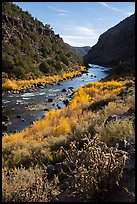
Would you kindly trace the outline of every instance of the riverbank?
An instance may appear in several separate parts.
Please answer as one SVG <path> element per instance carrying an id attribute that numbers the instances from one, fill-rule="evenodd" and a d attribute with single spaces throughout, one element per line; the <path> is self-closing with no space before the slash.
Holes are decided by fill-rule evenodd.
<path id="1" fill-rule="evenodd" d="M 39 87 L 44 87 L 48 84 L 52 85 L 52 84 L 61 82 L 67 79 L 71 79 L 77 76 L 79 76 L 86 72 L 88 68 L 87 68 L 84 66 L 80 66 L 80 67 L 79 71 L 74 71 L 66 73 L 63 73 L 59 75 L 48 76 L 44 76 L 40 78 L 27 80 L 13 80 L 7 79 L 2 85 L 2 90 L 4 91 L 8 91 L 13 93 L 17 93 L 27 91 L 31 89 L 32 90 Z"/>
<path id="2" fill-rule="evenodd" d="M 7 126 L 3 132 L 3 134 L 7 133 L 10 134 L 14 132 L 20 131 L 29 126 L 36 121 L 44 116 L 49 110 L 54 109 L 59 109 L 66 105 L 67 101 L 71 100 L 71 96 L 76 89 L 82 86 L 87 83 L 92 82 L 101 81 L 99 80 L 107 76 L 107 72 L 102 71 L 107 69 L 101 69 L 99 65 L 98 68 L 90 68 L 84 73 L 80 76 L 70 79 L 68 79 L 58 83 L 56 83 L 53 85 L 47 85 L 43 87 L 39 87 L 34 90 L 25 91 L 25 93 L 14 93 L 14 94 L 6 92 L 2 94 L 2 115 L 8 117 Z M 17 118 L 18 115 L 20 115 L 20 118 Z"/>
<path id="3" fill-rule="evenodd" d="M 61 165 L 65 167 L 70 165 L 71 171 L 81 169 L 82 173 L 74 173 L 75 176 L 81 176 L 83 171 L 85 171 L 81 165 L 84 164 L 78 162 L 76 166 L 72 167 L 69 163 L 65 164 L 65 159 L 67 155 L 73 152 L 72 158 L 75 158 L 74 154 L 79 155 L 80 161 L 84 162 L 86 157 L 90 155 L 91 146 L 92 148 L 95 144 L 94 151 L 98 159 L 101 154 L 96 152 L 96 148 L 99 150 L 101 144 L 106 144 L 108 148 L 104 154 L 109 154 L 109 148 L 111 149 L 117 141 L 121 146 L 118 147 L 117 153 L 124 150 L 131 145 L 131 141 L 134 142 L 134 128 L 132 124 L 134 120 L 132 113 L 129 109 L 134 110 L 134 81 L 109 81 L 107 82 L 96 82 L 87 84 L 80 88 L 73 94 L 71 102 L 63 108 L 58 110 L 50 110 L 42 120 L 35 123 L 28 128 L 18 133 L 3 137 L 3 147 L 2 151 L 3 157 L 3 198 L 8 201 L 11 200 L 22 199 L 20 195 L 27 195 L 25 193 L 35 185 L 35 179 L 31 184 L 30 180 L 26 181 L 24 187 L 18 188 L 18 184 L 23 183 L 24 174 L 33 177 L 33 173 L 36 172 L 40 179 L 46 178 L 46 167 L 48 171 L 47 183 L 49 183 L 54 176 L 54 172 L 59 180 L 54 187 L 55 191 L 52 191 L 51 196 L 48 201 L 52 201 L 52 199 L 64 201 L 64 199 L 68 196 L 67 191 L 69 184 L 71 187 L 71 193 L 73 193 L 73 185 L 72 180 L 76 183 L 82 179 L 77 180 L 68 170 L 64 170 L 66 173 L 63 178 L 63 172 L 62 174 L 57 166 Z M 120 178 L 116 172 L 120 172 L 118 171 L 113 171 L 108 181 L 112 181 L 111 186 Z M 112 163 L 114 169 L 117 170 L 122 167 L 122 158 L 118 156 L 116 163 Z M 86 146 L 86 140 L 89 139 L 89 146 L 95 136 L 104 143 L 97 142 L 88 147 Z M 72 141 L 79 142 L 78 146 L 69 146 Z M 127 141 L 128 146 L 124 147 L 120 142 L 125 140 Z M 88 180 L 83 189 L 89 189 Z M 24 200 L 30 201 L 29 192 Z M 134 166 L 127 164 L 126 171 Z M 15 176 L 14 168 L 18 167 L 17 173 Z M 59 151 L 61 145 L 66 150 Z M 91 172 L 87 172 L 89 176 L 94 177 Z M 47 188 L 44 190 L 45 194 L 49 192 Z M 16 178 L 14 183 L 12 179 L 13 175 Z M 80 151 L 84 156 L 84 161 L 81 156 Z M 90 148 L 85 152 L 83 148 L 87 148 Z M 100 178 L 100 174 L 96 174 L 97 178 Z M 40 183 L 36 188 L 40 189 Z M 107 167 L 103 166 L 103 169 L 108 169 Z M 99 163 L 97 169 L 98 167 L 101 171 Z M 10 177 L 7 176 L 9 171 Z M 94 195 L 98 192 L 95 190 Z M 40 197 L 35 200 L 39 201 Z M 107 176 L 107 171 L 104 172 Z M 106 178 L 105 179 L 101 182 L 105 182 Z M 106 190 L 109 190 L 106 185 Z M 16 190 L 16 195 L 13 194 Z M 116 118 L 112 117 L 114 114 Z M 19 193 L 21 189 L 22 194 Z M 112 119 L 110 121 L 110 115 Z M 12 169 L 12 175 L 10 172 Z M 103 188 L 100 185 L 99 188 Z M 36 192 L 35 195 L 37 197 Z"/>
<path id="4" fill-rule="evenodd" d="M 134 171 L 134 150 L 135 138 L 134 134 L 135 122 L 135 117 L 134 113 L 135 107 L 134 79 L 124 79 L 116 81 L 97 81 L 106 76 L 103 71 L 99 71 L 98 67 L 96 70 L 92 69 L 83 75 L 72 80 L 68 80 L 61 84 L 38 89 L 33 92 L 20 94 L 6 94 L 5 109 L 11 110 L 12 106 L 8 106 L 8 100 L 12 99 L 14 107 L 16 102 L 18 107 L 24 114 L 23 101 L 25 106 L 30 104 L 25 102 L 29 99 L 32 109 L 35 109 L 34 99 L 44 102 L 54 104 L 53 109 L 47 111 L 44 105 L 45 113 L 42 119 L 33 123 L 27 128 L 20 132 L 13 133 L 2 137 L 3 149 L 2 147 L 3 173 L 3 200 L 6 201 L 26 200 L 27 202 L 32 201 L 41 201 L 43 199 L 51 202 L 57 200 L 63 202 L 67 199 L 79 201 L 86 200 L 92 190 L 95 183 L 89 185 L 88 180 L 85 184 L 79 183 L 82 175 L 86 177 L 85 171 L 87 172 L 88 178 L 101 179 L 103 185 L 97 180 L 98 185 L 92 193 L 92 199 L 112 200 L 115 193 L 110 194 L 110 199 L 107 195 L 110 193 L 108 184 L 117 189 L 116 182 L 121 182 L 122 177 L 130 171 Z M 66 100 L 71 95 L 71 100 L 66 102 L 65 106 L 56 109 L 57 101 L 57 96 L 62 97 Z M 128 187 L 128 183 L 124 184 L 124 188 L 128 188 L 129 199 L 134 200 L 134 191 L 132 194 L 131 190 L 134 190 L 134 179 L 132 179 L 132 189 Z M 90 167 L 96 166 L 98 169 L 86 169 L 85 158 L 89 158 L 88 162 Z M 27 175 L 25 178 L 34 178 L 35 171 L 38 177 L 32 180 L 29 179 L 24 182 L 24 174 Z M 28 188 L 32 193 L 35 188 L 35 199 L 31 198 Z M 114 156 L 114 162 L 108 162 L 107 158 Z M 100 157 L 105 159 L 100 161 L 107 161 L 102 164 L 98 162 Z M 104 173 L 105 177 L 101 177 L 102 168 L 106 170 Z M 46 183 L 51 184 L 47 187 L 43 187 L 46 180 L 42 180 L 47 178 Z M 42 184 L 35 185 L 40 178 Z M 107 171 L 110 167 L 115 170 L 111 172 Z M 41 188 L 42 195 L 36 193 Z M 19 121 L 23 118 L 16 118 L 19 127 Z M 104 188 L 106 189 L 103 196 L 101 192 Z M 50 197 L 45 197 L 50 190 Z M 82 190 L 87 189 L 84 194 L 81 194 Z M 115 149 L 116 142 L 120 145 Z M 110 182 L 105 183 L 107 177 Z M 62 173 L 60 169 L 61 165 L 63 169 Z M 83 160 L 81 155 L 85 155 Z M 73 192 L 75 196 L 70 196 Z M 128 200 L 128 196 L 123 198 Z M 66 168 L 70 168 L 71 172 Z M 101 190 L 99 194 L 98 188 Z M 55 98 L 52 97 L 55 93 Z M 77 165 L 70 165 L 73 163 Z M 68 162 L 71 157 L 70 163 Z M 94 71 L 94 74 L 90 71 Z M 93 151 L 95 154 L 91 154 Z M 123 190 L 123 184 L 121 183 Z M 46 95 L 49 92 L 50 94 Z"/>

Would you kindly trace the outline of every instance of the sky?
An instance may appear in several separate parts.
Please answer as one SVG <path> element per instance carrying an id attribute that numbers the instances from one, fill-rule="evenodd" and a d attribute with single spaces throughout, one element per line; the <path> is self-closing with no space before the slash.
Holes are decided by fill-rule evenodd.
<path id="1" fill-rule="evenodd" d="M 61 38 L 63 38 L 64 42 L 76 47 L 87 46 L 92 46 L 96 44 L 98 39 L 100 35 L 123 20 L 127 17 L 135 13 L 135 2 L 13 2 L 17 5 L 24 11 L 28 11 L 34 18 L 36 18 L 44 24 L 50 24 L 56 34 L 59 34 Z"/>

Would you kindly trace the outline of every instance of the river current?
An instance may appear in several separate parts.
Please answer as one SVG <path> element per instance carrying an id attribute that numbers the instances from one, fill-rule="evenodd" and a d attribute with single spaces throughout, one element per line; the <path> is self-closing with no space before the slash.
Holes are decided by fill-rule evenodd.
<path id="1" fill-rule="evenodd" d="M 66 81 L 59 83 L 61 84 L 50 85 L 46 85 L 48 86 L 42 88 L 38 88 L 32 92 L 15 94 L 9 93 L 3 93 L 2 98 L 2 115 L 5 115 L 9 117 L 8 128 L 8 130 L 2 132 L 5 132 L 9 134 L 16 131 L 20 131 L 24 129 L 30 125 L 32 121 L 35 121 L 42 118 L 46 113 L 48 110 L 53 109 L 57 109 L 64 106 L 64 104 L 63 100 L 67 100 L 65 99 L 71 100 L 70 95 L 78 88 L 89 82 L 94 82 L 99 81 L 109 75 L 107 71 L 111 68 L 107 68 L 102 66 L 97 65 L 89 64 L 89 68 L 86 73 L 82 74 L 80 77 L 76 77 L 72 79 L 64 80 Z M 17 115 L 21 115 L 21 117 L 17 119 Z M 65 90 L 63 93 L 63 89 Z"/>

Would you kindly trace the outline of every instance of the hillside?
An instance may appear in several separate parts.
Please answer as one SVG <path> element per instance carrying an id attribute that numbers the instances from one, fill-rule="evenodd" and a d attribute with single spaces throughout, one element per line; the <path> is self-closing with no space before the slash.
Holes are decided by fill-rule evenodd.
<path id="1" fill-rule="evenodd" d="M 122 73 L 134 73 L 135 65 L 135 18 L 135 14 L 134 14 L 129 17 L 125 19 L 115 26 L 109 29 L 99 37 L 97 44 L 96 44 L 89 50 L 88 54 L 84 57 L 84 62 L 87 67 L 88 63 L 95 64 L 103 65 L 109 67 L 113 67 L 114 69 L 115 70 L 111 72 L 117 72 L 118 75 Z"/>
<path id="2" fill-rule="evenodd" d="M 43 23 L 34 18 L 26 11 L 22 11 L 22 9 L 15 5 L 11 2 L 3 2 L 2 5 L 2 72 L 4 72 L 3 76 L 5 76 L 24 79 L 33 77 L 34 78 L 40 76 L 44 74 L 56 74 L 63 71 L 70 71 L 78 69 L 78 65 L 80 65 L 81 61 L 81 57 L 76 55 L 76 53 L 69 51 L 62 39 L 58 34 L 55 34 L 53 30 L 49 24 L 43 25 Z"/>
<path id="3" fill-rule="evenodd" d="M 83 57 L 84 56 L 87 54 L 91 47 L 90 46 L 86 46 L 80 47 L 70 46 L 69 44 L 65 43 L 68 49 L 72 52 L 74 52 L 79 55 Z"/>
<path id="4" fill-rule="evenodd" d="M 8 78 L 2 84 L 3 96 L 4 94 L 2 108 L 6 110 L 2 116 L 2 130 L 7 130 L 12 123 L 11 118 L 15 111 L 13 119 L 17 122 L 13 130 L 8 133 L 2 131 L 2 202 L 103 202 L 135 202 L 135 77 L 128 73 L 134 73 L 135 66 L 134 62 L 135 54 L 135 46 L 134 19 L 135 15 L 133 15 L 111 28 L 99 37 L 98 43 L 89 50 L 88 54 L 84 57 L 85 65 L 92 63 L 113 67 L 109 77 L 99 81 L 96 75 L 89 74 L 90 83 L 87 83 L 88 73 L 85 66 L 81 66 L 82 56 L 75 54 L 78 50 L 82 51 L 80 47 L 74 51 L 74 47 L 64 43 L 60 36 L 55 34 L 52 28 L 48 24 L 44 25 L 28 13 L 23 11 L 12 3 L 8 3 L 2 2 L 2 66 L 3 76 Z M 30 116 L 35 116 L 38 118 L 32 121 L 25 129 L 19 131 L 15 128 L 22 122 L 23 126 Z M 77 78 L 84 73 L 85 77 L 81 76 L 83 84 L 80 88 L 79 78 Z M 74 81 L 68 80 L 69 87 L 62 81 L 76 77 Z M 37 111 L 43 111 L 43 116 L 37 117 Z M 23 116 L 24 110 L 28 111 L 28 118 Z M 112 79 L 114 74 L 116 74 L 116 80 Z M 76 90 L 73 84 L 79 85 Z M 14 100 L 13 94 L 15 94 L 16 100 Z M 36 107 L 40 104 L 40 109 Z M 94 76 L 96 81 L 92 80 Z M 35 93 L 31 92 L 36 89 Z M 63 103 L 62 107 L 59 103 Z"/>
<path id="5" fill-rule="evenodd" d="M 71 47 L 78 53 L 83 56 L 87 54 L 91 47 L 90 46 L 78 47 L 73 47 L 75 46 Z"/>

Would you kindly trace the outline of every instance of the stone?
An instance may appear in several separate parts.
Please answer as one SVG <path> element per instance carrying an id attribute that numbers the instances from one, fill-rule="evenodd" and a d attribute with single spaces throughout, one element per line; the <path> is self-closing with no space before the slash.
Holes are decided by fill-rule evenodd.
<path id="1" fill-rule="evenodd" d="M 118 116 L 114 115 L 110 115 L 110 117 L 109 115 L 104 124 L 105 128 L 108 123 L 116 120 Z"/>
<path id="2" fill-rule="evenodd" d="M 53 165 L 47 165 L 47 170 L 48 176 L 47 177 L 48 179 L 52 179 L 54 175 L 56 172 L 55 166 Z"/>
<path id="3" fill-rule="evenodd" d="M 21 122 L 22 120 L 22 122 L 26 122 L 26 120 L 22 118 Z"/>
<path id="4" fill-rule="evenodd" d="M 64 88 L 63 90 L 62 88 L 62 92 L 66 92 L 68 91 Z"/>
<path id="5" fill-rule="evenodd" d="M 67 106 L 69 103 L 68 99 L 64 100 L 63 99 L 63 103 Z"/>
<path id="6" fill-rule="evenodd" d="M 4 123 L 2 123 L 2 130 L 4 131 L 8 130 L 8 125 Z"/>
<path id="7" fill-rule="evenodd" d="M 29 124 L 32 125 L 36 122 L 34 121 L 33 121 Z"/>
<path id="8" fill-rule="evenodd" d="M 7 115 L 3 115 L 2 117 L 2 121 L 5 122 L 9 121 L 9 117 Z"/>
<path id="9" fill-rule="evenodd" d="M 44 111 L 49 111 L 49 109 L 47 108 L 45 108 Z"/>
<path id="10" fill-rule="evenodd" d="M 2 133 L 2 136 L 7 136 L 9 134 L 5 133 Z"/>
<path id="11" fill-rule="evenodd" d="M 59 83 L 58 81 L 57 85 L 61 85 L 60 81 Z"/>
<path id="12" fill-rule="evenodd" d="M 49 97 L 48 102 L 53 102 L 53 100 L 54 99 L 50 98 Z"/>
<path id="13" fill-rule="evenodd" d="M 71 90 L 75 88 L 71 86 L 72 87 L 69 87 L 67 88 Z"/>
<path id="14" fill-rule="evenodd" d="M 62 108 L 57 104 L 57 108 L 60 109 Z"/>
<path id="15" fill-rule="evenodd" d="M 22 118 L 22 116 L 20 115 L 15 116 L 18 118 Z"/>

